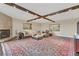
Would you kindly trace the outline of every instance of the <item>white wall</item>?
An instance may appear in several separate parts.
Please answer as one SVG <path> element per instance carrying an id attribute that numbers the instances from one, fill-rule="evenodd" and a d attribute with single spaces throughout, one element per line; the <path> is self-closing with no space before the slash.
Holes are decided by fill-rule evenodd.
<path id="1" fill-rule="evenodd" d="M 20 32 L 23 31 L 21 32 L 27 31 L 32 32 L 39 31 L 41 26 L 40 25 L 39 23 L 32 23 L 32 30 L 23 30 L 23 23 L 25 23 L 25 21 L 17 19 L 11 19 L 13 20 L 12 23 L 12 36 L 16 36 L 16 32 Z"/>
<path id="2" fill-rule="evenodd" d="M 60 24 L 60 31 L 59 32 L 55 32 L 54 31 L 55 35 L 67 37 L 74 37 L 74 36 L 77 32 L 77 21 L 75 20 L 69 20 L 65 21 L 61 21 Z"/>
<path id="3" fill-rule="evenodd" d="M 54 31 L 53 33 L 58 36 L 70 37 L 74 37 L 74 36 L 77 32 L 77 21 L 79 20 L 68 20 L 66 21 L 67 20 L 58 22 L 56 22 L 60 24 L 60 31 L 56 32 L 58 31 Z M 16 19 L 13 19 L 13 24 L 12 28 L 13 32 L 13 36 L 15 36 L 17 30 L 18 31 L 24 31 L 23 28 L 23 23 L 24 21 Z M 36 23 L 32 23 L 32 31 L 36 31 L 41 30 L 49 29 L 49 24 L 42 24 Z"/>
<path id="4" fill-rule="evenodd" d="M 41 25 L 40 23 L 32 23 L 32 31 L 37 31 L 41 30 L 41 27 L 40 29 Z"/>
<path id="5" fill-rule="evenodd" d="M 16 35 L 16 31 L 17 32 L 23 31 L 23 23 L 24 21 L 16 19 L 12 19 L 12 36 L 15 36 Z"/>
<path id="6" fill-rule="evenodd" d="M 56 23 L 60 24 L 60 31 L 53 31 L 54 34 L 58 36 L 71 37 L 73 38 L 76 33 L 77 35 L 77 22 L 79 18 L 77 19 L 68 19 L 70 20 L 66 19 L 68 20 L 59 21 Z M 40 30 L 44 30 L 49 29 L 49 24 L 51 23 L 46 24 L 48 23 L 41 24 L 41 27 L 38 27 L 42 29 Z"/>
<path id="7" fill-rule="evenodd" d="M 41 30 L 49 30 L 49 23 L 44 23 L 42 24 L 41 25 Z"/>

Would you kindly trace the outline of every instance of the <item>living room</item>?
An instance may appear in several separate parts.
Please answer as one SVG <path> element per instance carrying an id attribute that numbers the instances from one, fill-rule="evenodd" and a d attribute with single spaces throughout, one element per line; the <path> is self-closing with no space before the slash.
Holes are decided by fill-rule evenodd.
<path id="1" fill-rule="evenodd" d="M 4 55 L 58 55 L 59 56 L 59 55 L 64 55 L 65 56 L 65 55 L 68 56 L 68 55 L 74 55 L 76 52 L 74 51 L 75 48 L 74 48 L 74 38 L 75 38 L 75 36 L 78 34 L 77 32 L 78 32 L 78 29 L 77 29 L 78 27 L 77 27 L 77 24 L 79 20 L 78 16 L 79 17 L 79 14 L 78 14 L 79 13 L 79 9 L 78 9 L 79 8 L 79 5 L 78 4 L 31 4 L 30 2 L 29 4 L 26 4 L 25 3 L 23 4 L 23 3 L 17 3 L 15 4 L 15 3 L 11 3 L 9 4 L 9 3 L 0 4 L 0 41 L 3 48 L 5 46 L 5 48 L 1 50 L 3 50 L 5 49 L 6 51 L 5 50 L 6 54 L 4 53 Z M 33 45 L 37 47 L 40 49 L 40 52 L 37 51 L 36 53 L 36 50 L 39 50 L 37 48 L 35 48 L 32 46 L 31 45 Z M 56 48 L 54 49 L 55 52 L 52 53 L 50 53 L 52 51 L 53 48 Z M 34 48 L 34 49 L 37 49 L 32 51 L 32 54 L 30 49 L 32 48 L 32 49 Z M 8 49 L 13 48 L 9 52 L 7 52 L 8 51 Z M 58 52 L 60 52 L 60 53 L 58 53 L 55 51 L 55 49 L 57 49 Z M 26 52 L 25 54 L 25 52 L 26 50 L 29 51 L 29 53 Z M 48 14 L 46 16 L 41 16 L 42 15 Z M 44 51 L 43 50 L 41 51 L 42 48 L 44 47 Z M 52 12 L 51 10 L 53 10 L 53 13 L 50 13 L 50 12 Z M 44 47 L 44 46 L 49 46 L 49 47 Z M 29 48 L 29 50 L 26 49 L 26 48 Z M 64 8 L 66 11 L 64 11 Z M 40 49 L 40 46 L 41 46 L 41 49 Z M 46 48 L 49 50 L 46 50 Z M 21 50 L 21 49 L 24 49 L 24 50 Z M 45 53 L 42 53 L 42 51 Z M 30 45 L 29 47 L 27 46 Z M 48 8 L 46 6 L 48 6 Z M 13 43 L 13 45 L 11 43 Z M 19 47 L 18 49 L 17 47 Z M 23 46 L 24 48 L 22 48 Z M 62 50 L 62 48 L 64 49 Z M 11 51 L 13 51 L 12 53 Z M 21 51 L 23 51 L 23 53 Z M 35 51 L 34 53 L 33 51 Z M 47 53 L 46 51 L 48 51 Z M 66 52 L 64 52 L 65 50 Z M 53 47 L 53 48 L 50 48 Z M 61 49 L 61 52 L 60 52 Z M 18 51 L 18 52 L 15 52 Z M 54 6 L 56 6 L 54 7 Z M 41 10 L 39 11 L 39 10 Z M 51 16 L 51 15 L 53 15 Z M 46 43 L 48 43 L 46 44 Z M 49 44 L 47 45 L 47 44 Z M 19 45 L 21 45 L 19 46 Z M 7 47 L 7 46 L 9 46 Z M 50 50 L 52 50 L 50 51 Z M 52 6 L 51 6 L 52 5 Z M 34 7 L 33 7 L 34 6 Z M 38 6 L 38 7 L 37 7 Z M 8 10 L 7 9 L 8 9 Z M 35 12 L 34 12 L 35 11 Z M 50 13 L 50 14 L 49 13 Z M 39 15 L 40 14 L 40 15 Z M 35 40 L 34 40 L 35 39 Z M 28 43 L 28 44 L 27 44 Z M 42 45 L 41 44 L 42 44 Z M 68 45 L 67 44 L 68 44 Z M 26 46 L 25 45 L 26 45 Z M 43 47 L 42 47 L 43 46 Z M 9 47 L 9 48 L 8 48 Z M 15 48 L 14 47 L 15 47 Z M 8 49 L 7 49 L 8 48 Z M 13 49 L 14 48 L 14 49 Z M 21 48 L 21 49 L 20 48 Z M 59 48 L 59 49 L 58 49 Z M 56 53 L 55 53 L 56 52 Z M 22 54 L 21 53 L 22 53 Z"/>

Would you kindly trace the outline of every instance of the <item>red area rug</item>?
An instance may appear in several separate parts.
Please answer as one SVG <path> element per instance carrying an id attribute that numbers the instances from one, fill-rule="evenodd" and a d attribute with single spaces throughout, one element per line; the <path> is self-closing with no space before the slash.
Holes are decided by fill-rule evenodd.
<path id="1" fill-rule="evenodd" d="M 37 40 L 30 38 L 19 40 L 11 41 L 2 43 L 2 44 L 4 55 L 9 56 L 73 56 L 74 54 L 74 43 L 73 39 L 71 39 L 60 37 L 47 37 L 49 38 L 45 38 L 41 40 Z"/>

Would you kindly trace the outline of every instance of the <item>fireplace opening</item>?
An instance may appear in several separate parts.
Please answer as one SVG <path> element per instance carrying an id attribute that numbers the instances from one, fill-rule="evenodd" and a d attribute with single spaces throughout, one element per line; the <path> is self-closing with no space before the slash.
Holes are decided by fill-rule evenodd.
<path id="1" fill-rule="evenodd" d="M 10 29 L 1 29 L 0 32 L 0 39 L 1 39 L 5 38 L 10 37 Z"/>

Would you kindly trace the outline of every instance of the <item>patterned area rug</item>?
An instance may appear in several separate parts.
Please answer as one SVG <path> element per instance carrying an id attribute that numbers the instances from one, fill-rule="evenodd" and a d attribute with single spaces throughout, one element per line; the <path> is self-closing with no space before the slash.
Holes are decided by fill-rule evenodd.
<path id="1" fill-rule="evenodd" d="M 45 38 L 41 40 L 37 40 L 30 38 L 19 40 L 11 41 L 2 43 L 3 51 L 4 55 L 9 56 L 73 56 L 74 54 L 74 44 L 73 39 L 64 38 L 58 37 L 47 37 L 49 38 Z"/>

